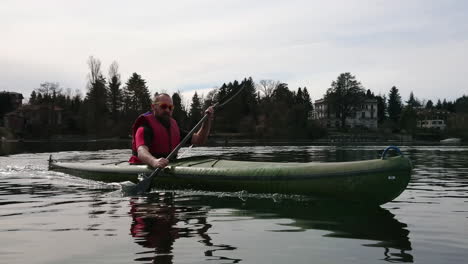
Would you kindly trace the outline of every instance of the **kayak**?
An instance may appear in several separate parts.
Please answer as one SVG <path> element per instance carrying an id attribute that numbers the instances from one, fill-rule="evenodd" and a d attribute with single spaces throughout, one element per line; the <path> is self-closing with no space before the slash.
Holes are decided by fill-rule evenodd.
<path id="1" fill-rule="evenodd" d="M 380 159 L 344 162 L 328 162 L 320 163 L 316 162 L 304 163 L 291 162 L 285 163 L 277 162 L 238 161 L 204 157 L 180 159 L 173 162 L 153 179 L 153 186 L 165 189 L 191 189 L 226 192 L 239 191 L 246 191 L 252 193 L 271 193 L 304 195 L 377 204 L 382 204 L 393 200 L 403 192 L 409 183 L 412 167 L 410 160 L 402 155 L 386 158 L 386 150 Z M 133 165 L 126 163 L 107 164 L 68 162 L 60 162 L 49 159 L 49 169 L 66 173 L 88 179 L 106 182 L 116 182 L 131 181 L 137 183 L 139 175 L 148 175 L 154 170 L 146 165 Z"/>

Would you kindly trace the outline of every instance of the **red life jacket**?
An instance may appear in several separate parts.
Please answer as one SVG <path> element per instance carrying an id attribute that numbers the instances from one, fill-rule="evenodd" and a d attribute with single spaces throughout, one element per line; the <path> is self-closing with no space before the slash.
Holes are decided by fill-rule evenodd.
<path id="1" fill-rule="evenodd" d="M 168 129 L 161 124 L 157 119 L 152 112 L 148 112 L 141 115 L 137 118 L 132 127 L 132 156 L 129 161 L 130 163 L 135 164 L 142 163 L 138 158 L 138 153 L 136 147 L 136 142 L 135 137 L 137 129 L 142 126 L 145 126 L 151 129 L 152 133 L 152 137 L 150 140 L 151 143 L 147 146 L 150 152 L 153 156 L 158 158 L 162 157 L 166 157 L 180 142 L 180 133 L 179 128 L 176 121 L 172 118 L 170 118 L 170 129 Z"/>

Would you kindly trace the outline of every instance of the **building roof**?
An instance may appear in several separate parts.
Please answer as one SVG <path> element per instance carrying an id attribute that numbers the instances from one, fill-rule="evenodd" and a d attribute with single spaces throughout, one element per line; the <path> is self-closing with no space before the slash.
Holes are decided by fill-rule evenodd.
<path id="1" fill-rule="evenodd" d="M 4 94 L 13 95 L 19 97 L 21 97 L 22 100 L 24 98 L 22 94 L 17 92 L 1 91 L 0 94 Z"/>

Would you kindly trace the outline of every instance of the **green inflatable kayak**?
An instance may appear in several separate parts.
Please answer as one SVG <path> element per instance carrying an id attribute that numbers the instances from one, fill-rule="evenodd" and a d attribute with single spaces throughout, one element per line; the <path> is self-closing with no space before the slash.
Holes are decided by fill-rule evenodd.
<path id="1" fill-rule="evenodd" d="M 213 158 L 190 158 L 178 160 L 172 163 L 154 178 L 153 186 L 166 189 L 192 189 L 214 191 L 246 191 L 252 193 L 272 193 L 305 195 L 363 202 L 374 204 L 381 204 L 391 201 L 404 191 L 409 182 L 412 166 L 410 160 L 402 155 L 386 158 L 386 149 L 381 159 L 345 162 L 309 163 L 284 163 L 224 160 Z M 58 162 L 51 159 L 48 164 L 50 169 L 89 179 L 107 182 L 138 181 L 138 175 L 149 175 L 153 169 L 145 165 L 131 165 L 127 163 L 106 164 L 67 162 Z"/>

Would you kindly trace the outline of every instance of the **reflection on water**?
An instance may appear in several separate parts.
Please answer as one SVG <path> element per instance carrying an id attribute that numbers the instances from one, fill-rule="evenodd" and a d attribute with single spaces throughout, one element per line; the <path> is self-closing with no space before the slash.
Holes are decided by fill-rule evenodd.
<path id="1" fill-rule="evenodd" d="M 393 262 L 413 262 L 413 256 L 408 252 L 412 250 L 407 225 L 396 220 L 394 215 L 387 210 L 379 207 L 353 207 L 329 203 L 325 204 L 321 201 L 297 201 L 293 199 L 283 199 L 277 202 L 270 198 L 250 198 L 245 201 L 235 196 L 228 197 L 224 196 L 177 194 L 170 192 L 153 193 L 145 198 L 132 198 L 130 202 L 131 206 L 130 214 L 132 218 L 131 233 L 136 243 L 146 248 L 154 248 L 154 256 L 137 258 L 138 261 L 153 261 L 153 263 L 172 263 L 173 257 L 173 245 L 175 240 L 186 237 L 198 237 L 198 241 L 208 248 L 203 253 L 208 257 L 213 257 L 226 263 L 237 263 L 242 259 L 233 259 L 222 255 L 223 250 L 235 251 L 236 247 L 232 245 L 220 244 L 214 245 L 208 231 L 212 225 L 207 219 L 211 210 L 231 208 L 228 217 L 249 217 L 272 220 L 285 218 L 292 219 L 291 223 L 283 225 L 286 229 L 274 232 L 298 232 L 310 229 L 331 231 L 323 236 L 327 237 L 344 238 L 373 241 L 363 246 L 383 248 L 383 259 Z M 182 221 L 184 227 L 179 227 Z"/>
<path id="2" fill-rule="evenodd" d="M 135 239 L 136 243 L 146 248 L 154 249 L 154 256 L 137 258 L 136 261 L 151 261 L 154 263 L 173 263 L 173 245 L 175 240 L 181 238 L 195 238 L 207 248 L 204 252 L 204 255 L 212 260 L 216 259 L 225 261 L 230 260 L 229 263 L 237 263 L 242 259 L 233 259 L 221 256 L 217 256 L 219 251 L 226 250 L 235 250 L 236 248 L 228 245 L 222 244 L 217 245 L 212 243 L 212 239 L 207 232 L 211 226 L 207 221 L 208 210 L 202 206 L 189 206 L 175 202 L 175 194 L 171 192 L 153 193 L 145 198 L 133 198 L 129 201 L 131 206 L 130 213 L 132 217 L 131 234 Z"/>

